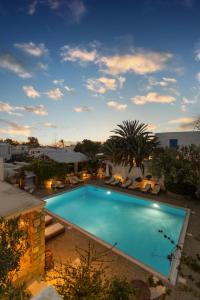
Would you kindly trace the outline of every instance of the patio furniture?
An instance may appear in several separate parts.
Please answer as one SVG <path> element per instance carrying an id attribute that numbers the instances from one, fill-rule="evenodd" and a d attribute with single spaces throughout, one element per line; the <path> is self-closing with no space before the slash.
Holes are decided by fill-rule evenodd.
<path id="1" fill-rule="evenodd" d="M 127 188 L 129 189 L 136 190 L 134 189 L 139 189 L 140 187 L 140 182 L 135 181 Z"/>
<path id="2" fill-rule="evenodd" d="M 151 187 L 151 184 L 146 184 L 142 189 L 141 187 L 141 192 L 142 192 L 146 193 L 150 191 Z"/>
<path id="3" fill-rule="evenodd" d="M 50 225 L 48 224 L 52 223 L 53 219 L 53 217 L 49 215 L 45 215 L 45 226 Z"/>
<path id="4" fill-rule="evenodd" d="M 152 190 L 151 189 L 151 194 L 158 195 L 160 191 L 161 188 L 159 184 L 155 184 Z"/>
<path id="5" fill-rule="evenodd" d="M 50 239 L 55 237 L 64 232 L 65 230 L 64 224 L 63 226 L 61 223 L 56 223 L 51 225 L 50 225 L 45 228 L 45 241 L 50 240 Z"/>
<path id="6" fill-rule="evenodd" d="M 116 179 L 114 181 L 110 183 L 110 185 L 115 186 L 120 184 L 120 180 Z"/>
<path id="7" fill-rule="evenodd" d="M 68 180 L 71 185 L 75 185 L 79 183 L 79 181 L 78 181 L 74 178 L 73 177 L 69 177 Z"/>
<path id="8" fill-rule="evenodd" d="M 132 180 L 131 179 L 127 179 L 125 183 L 120 186 L 123 188 L 127 188 L 132 184 Z"/>
<path id="9" fill-rule="evenodd" d="M 105 184 L 110 184 L 116 180 L 114 179 L 116 178 L 112 177 L 108 180 L 104 181 Z"/>
<path id="10" fill-rule="evenodd" d="M 70 177 L 81 183 L 85 182 L 83 181 L 85 180 L 78 178 L 80 177 L 74 176 Z"/>

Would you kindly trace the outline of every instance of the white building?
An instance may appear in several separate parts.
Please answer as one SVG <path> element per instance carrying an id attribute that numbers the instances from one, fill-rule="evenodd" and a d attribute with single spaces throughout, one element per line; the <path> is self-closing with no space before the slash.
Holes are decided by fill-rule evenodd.
<path id="1" fill-rule="evenodd" d="M 11 145 L 7 143 L 1 142 L 0 143 L 0 158 L 3 158 L 3 160 L 9 160 L 11 159 L 12 153 Z"/>
<path id="2" fill-rule="evenodd" d="M 29 148 L 28 146 L 23 144 L 18 144 L 20 145 L 12 146 L 12 155 L 23 155 L 28 153 Z"/>
<path id="3" fill-rule="evenodd" d="M 160 144 L 161 147 L 166 147 L 175 148 L 178 146 L 188 146 L 192 144 L 199 145 L 200 145 L 200 131 L 186 131 L 184 132 L 170 132 L 156 133 L 157 138 L 158 137 Z"/>
<path id="4" fill-rule="evenodd" d="M 41 157 L 46 157 L 59 163 L 74 164 L 74 167 L 75 173 L 78 169 L 78 163 L 88 161 L 88 157 L 82 153 L 73 151 L 72 150 L 68 150 L 57 148 L 34 148 L 29 150 L 29 155 L 32 157 L 38 158 Z"/>

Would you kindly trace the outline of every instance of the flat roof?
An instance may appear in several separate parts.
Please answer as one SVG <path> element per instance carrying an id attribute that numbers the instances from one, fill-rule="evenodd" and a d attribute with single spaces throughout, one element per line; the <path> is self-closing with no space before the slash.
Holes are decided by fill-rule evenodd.
<path id="1" fill-rule="evenodd" d="M 3 217 L 7 217 L 16 216 L 22 213 L 24 213 L 31 210 L 32 208 L 43 207 L 45 203 L 44 201 L 39 199 L 32 195 L 6 182 L 1 182 L 0 180 L 0 216 Z"/>

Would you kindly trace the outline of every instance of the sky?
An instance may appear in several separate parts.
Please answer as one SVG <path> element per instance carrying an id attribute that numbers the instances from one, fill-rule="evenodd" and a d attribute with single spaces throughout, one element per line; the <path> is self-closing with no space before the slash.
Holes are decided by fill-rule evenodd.
<path id="1" fill-rule="evenodd" d="M 52 143 L 61 138 L 70 143 L 86 139 L 105 141 L 113 129 L 124 120 L 138 120 L 148 125 L 150 130 L 157 132 L 191 130 L 200 112 L 200 1 L 196 0 L 61 0 L 18 0 L 12 1 L 0 0 L 0 138 L 11 138 L 26 142 L 28 136 L 36 136 L 42 144 Z"/>

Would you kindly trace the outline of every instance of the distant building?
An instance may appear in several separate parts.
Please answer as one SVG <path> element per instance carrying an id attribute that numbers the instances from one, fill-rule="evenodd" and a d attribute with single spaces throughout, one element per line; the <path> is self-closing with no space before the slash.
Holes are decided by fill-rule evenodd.
<path id="1" fill-rule="evenodd" d="M 192 144 L 196 145 L 200 145 L 200 131 L 186 131 L 184 132 L 170 132 L 156 133 L 157 138 L 158 137 L 160 144 L 161 147 L 166 147 L 175 148 L 179 146 L 188 146 Z"/>
<path id="2" fill-rule="evenodd" d="M 12 153 L 12 149 L 10 144 L 2 142 L 0 142 L 0 158 L 4 158 L 2 159 L 6 161 L 11 159 Z"/>
<path id="3" fill-rule="evenodd" d="M 23 144 L 18 144 L 20 145 L 12 146 L 12 155 L 14 156 L 27 154 L 29 149 L 29 148 L 28 146 Z"/>

